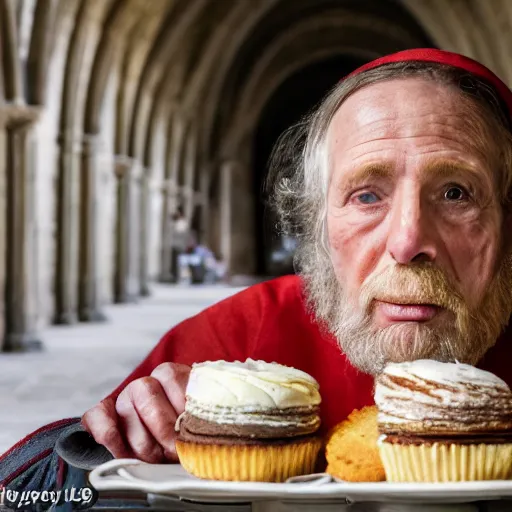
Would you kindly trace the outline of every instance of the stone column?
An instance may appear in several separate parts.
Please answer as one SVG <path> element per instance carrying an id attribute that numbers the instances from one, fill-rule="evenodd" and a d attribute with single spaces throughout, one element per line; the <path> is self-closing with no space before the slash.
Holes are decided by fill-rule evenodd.
<path id="1" fill-rule="evenodd" d="M 210 228 L 209 230 L 210 221 L 209 217 L 211 217 L 209 191 L 211 166 L 208 166 L 203 172 L 200 177 L 200 192 L 201 202 L 199 238 L 200 242 L 211 247 L 210 234 Z"/>
<path id="2" fill-rule="evenodd" d="M 192 225 L 195 227 L 197 236 L 198 243 L 202 243 L 204 239 L 202 233 L 202 218 L 203 196 L 200 191 L 194 191 L 193 194 L 192 222 Z M 207 245 L 205 241 L 206 246 Z"/>
<path id="3" fill-rule="evenodd" d="M 117 212 L 116 235 L 116 261 L 114 295 L 116 303 L 136 302 L 139 292 L 139 240 L 140 200 L 140 182 L 142 169 L 138 162 L 125 156 L 117 156 L 115 164 L 115 170 L 117 178 Z"/>
<path id="4" fill-rule="evenodd" d="M 171 271 L 172 252 L 171 248 L 172 232 L 171 205 L 174 201 L 170 200 L 173 193 L 172 184 L 168 179 L 162 183 L 162 235 L 159 282 L 168 283 L 173 282 L 173 277 Z"/>
<path id="5" fill-rule="evenodd" d="M 150 169 L 143 169 L 141 179 L 140 202 L 140 234 L 139 232 L 140 242 L 139 287 L 139 294 L 142 296 L 149 296 L 150 294 L 149 284 L 148 259 L 148 251 L 150 250 L 149 225 L 150 191 Z"/>
<path id="6" fill-rule="evenodd" d="M 77 213 L 79 209 L 79 156 L 82 149 L 82 141 L 68 131 L 60 135 L 59 142 L 60 149 L 57 188 L 57 242 L 55 288 L 55 312 L 54 323 L 59 324 L 74 324 L 77 320 L 77 290 L 78 284 L 77 279 L 78 271 L 77 266 L 79 241 L 78 232 L 79 222 Z"/>
<path id="7" fill-rule="evenodd" d="M 185 178 L 182 190 L 184 201 L 184 215 L 191 224 L 194 208 L 194 185 L 197 162 L 197 131 L 193 128 L 190 129 L 186 143 L 186 153 L 184 162 L 185 170 Z"/>
<path id="8" fill-rule="evenodd" d="M 172 127 L 166 161 L 166 170 L 163 191 L 162 226 L 162 253 L 161 258 L 160 281 L 167 283 L 172 282 L 177 278 L 171 273 L 172 257 L 172 232 L 173 228 L 172 217 L 175 211 L 177 205 L 178 191 L 178 180 L 179 170 L 182 160 L 185 130 L 185 122 L 182 116 L 176 113 L 173 118 L 172 123 Z"/>
<path id="9" fill-rule="evenodd" d="M 81 169 L 80 198 L 80 223 L 78 298 L 78 303 L 79 320 L 86 322 L 101 322 L 107 320 L 101 308 L 98 287 L 99 274 L 98 213 L 98 203 L 101 195 L 98 184 L 98 140 L 96 136 L 86 135 L 83 142 Z"/>
<path id="10" fill-rule="evenodd" d="M 250 145 L 246 143 L 239 146 L 235 165 L 231 174 L 231 189 L 236 192 L 231 195 L 231 210 L 237 214 L 232 216 L 232 240 L 230 270 L 232 274 L 251 275 L 256 274 L 256 220 L 261 223 L 262 219 L 255 219 L 255 202 L 253 173 L 251 171 L 250 160 L 248 156 Z"/>
<path id="11" fill-rule="evenodd" d="M 232 185 L 233 175 L 236 170 L 236 162 L 230 160 L 222 163 L 220 171 L 220 250 L 222 259 L 225 263 L 229 274 L 232 258 Z"/>
<path id="12" fill-rule="evenodd" d="M 37 309 L 36 268 L 35 253 L 36 230 L 35 215 L 35 188 L 33 138 L 33 127 L 38 115 L 37 109 L 26 107 L 13 107 L 11 111 L 0 113 L 4 119 L 6 155 L 6 227 L 5 330 L 2 347 L 3 351 L 14 351 L 37 350 L 43 347 L 36 333 Z"/>

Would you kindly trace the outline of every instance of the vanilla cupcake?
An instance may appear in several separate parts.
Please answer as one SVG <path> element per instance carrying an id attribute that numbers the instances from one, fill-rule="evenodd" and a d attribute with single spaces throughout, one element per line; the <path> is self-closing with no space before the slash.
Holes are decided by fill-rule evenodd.
<path id="1" fill-rule="evenodd" d="M 186 392 L 185 412 L 179 418 L 175 428 L 179 432 L 176 445 L 181 464 L 189 473 L 202 478 L 222 480 L 282 482 L 290 477 L 313 472 L 322 441 L 316 434 L 320 425 L 319 406 L 321 401 L 318 382 L 306 373 L 286 366 L 248 359 L 245 363 L 220 361 L 195 364 L 192 369 Z"/>
<path id="2" fill-rule="evenodd" d="M 512 478 L 512 394 L 506 383 L 493 374 L 465 364 L 453 363 L 442 363 L 430 360 L 419 361 L 388 365 L 376 381 L 375 400 L 378 407 L 379 450 L 388 481 L 399 482 L 445 482 Z"/>

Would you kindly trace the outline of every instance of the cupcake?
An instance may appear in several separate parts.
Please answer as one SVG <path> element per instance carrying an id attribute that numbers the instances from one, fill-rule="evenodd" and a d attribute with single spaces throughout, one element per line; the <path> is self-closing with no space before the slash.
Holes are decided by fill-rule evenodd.
<path id="1" fill-rule="evenodd" d="M 176 447 L 180 461 L 185 470 L 197 477 L 216 480 L 281 482 L 290 477 L 313 472 L 322 443 L 321 438 L 316 434 L 320 426 L 319 407 L 321 400 L 317 381 L 304 372 L 277 364 L 249 359 L 245 362 L 207 362 L 193 365 L 186 392 L 185 412 L 179 417 L 175 427 L 178 432 Z"/>
<path id="2" fill-rule="evenodd" d="M 493 374 L 465 364 L 440 362 L 429 360 L 388 365 L 376 381 L 375 400 L 378 407 L 379 450 L 388 481 L 399 482 L 446 482 L 503 479 L 512 479 L 512 394 L 506 383 Z"/>

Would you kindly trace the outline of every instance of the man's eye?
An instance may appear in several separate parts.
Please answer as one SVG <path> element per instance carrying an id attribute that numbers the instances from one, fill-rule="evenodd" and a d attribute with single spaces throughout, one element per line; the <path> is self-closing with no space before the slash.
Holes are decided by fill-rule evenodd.
<path id="1" fill-rule="evenodd" d="M 444 198 L 450 201 L 461 201 L 466 199 L 470 196 L 469 195 L 465 189 L 461 187 L 457 186 L 451 186 L 446 189 L 446 190 L 444 194 Z"/>
<path id="2" fill-rule="evenodd" d="M 374 193 L 370 192 L 365 192 L 360 194 L 359 193 L 356 197 L 356 198 L 360 203 L 365 204 L 372 204 L 378 201 L 379 201 L 379 197 Z"/>

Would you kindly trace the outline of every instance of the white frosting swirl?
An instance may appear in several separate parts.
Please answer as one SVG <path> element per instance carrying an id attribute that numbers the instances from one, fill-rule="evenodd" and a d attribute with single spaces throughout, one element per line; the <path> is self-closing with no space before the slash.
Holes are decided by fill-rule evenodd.
<path id="1" fill-rule="evenodd" d="M 247 359 L 245 362 L 233 362 L 219 361 L 194 364 L 190 376 L 186 392 L 187 399 L 206 408 L 219 407 L 233 407 L 247 411 L 264 411 L 275 408 L 280 409 L 315 406 L 319 405 L 321 401 L 318 383 L 314 378 L 302 371 L 275 363 Z"/>
<path id="2" fill-rule="evenodd" d="M 209 422 L 232 425 L 249 425 L 279 428 L 296 428 L 314 431 L 320 426 L 320 419 L 318 409 L 321 400 L 318 382 L 305 372 L 278 364 L 249 359 L 244 362 L 232 362 L 220 361 L 200 363 L 193 365 L 186 392 L 186 413 Z"/>
<path id="3" fill-rule="evenodd" d="M 375 401 L 379 409 L 378 423 L 387 430 L 394 429 L 416 431 L 488 431 L 505 429 L 512 427 L 512 394 L 507 384 L 501 379 L 489 372 L 481 370 L 469 365 L 457 363 L 443 363 L 431 360 L 420 360 L 412 362 L 388 364 L 377 380 L 375 392 Z"/>

